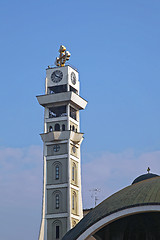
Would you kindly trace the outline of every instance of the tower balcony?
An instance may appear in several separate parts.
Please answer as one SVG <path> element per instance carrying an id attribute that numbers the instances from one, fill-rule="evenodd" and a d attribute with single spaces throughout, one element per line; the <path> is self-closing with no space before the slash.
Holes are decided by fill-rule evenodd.
<path id="1" fill-rule="evenodd" d="M 76 144 L 80 143 L 83 139 L 83 133 L 80 133 L 72 131 L 54 131 L 52 132 L 51 132 L 40 134 L 41 138 L 42 138 L 43 142 L 50 142 L 57 141 L 66 140 L 70 139 L 71 140 Z"/>
<path id="2" fill-rule="evenodd" d="M 48 94 L 37 96 L 37 99 L 40 105 L 44 107 L 50 107 L 54 105 L 61 105 L 69 103 L 76 106 L 79 110 L 84 109 L 85 109 L 86 105 L 87 105 L 87 101 L 82 98 L 78 95 L 72 91 L 68 92 L 64 92 L 55 94 Z"/>

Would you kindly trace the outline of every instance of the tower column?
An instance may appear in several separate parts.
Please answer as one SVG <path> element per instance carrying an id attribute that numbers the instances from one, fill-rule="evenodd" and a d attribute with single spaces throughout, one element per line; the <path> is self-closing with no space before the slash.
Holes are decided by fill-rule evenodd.
<path id="1" fill-rule="evenodd" d="M 44 160 L 43 193 L 42 219 L 40 232 L 39 236 L 39 240 L 54 240 L 61 239 L 66 232 L 76 225 L 83 216 L 82 209 L 81 182 L 81 169 L 80 148 L 83 137 L 83 133 L 80 132 L 79 121 L 79 110 L 85 109 L 87 102 L 79 96 L 79 75 L 76 69 L 69 66 L 60 66 L 52 68 L 50 66 L 46 71 L 46 75 L 45 94 L 37 97 L 39 104 L 44 107 L 44 133 L 40 134 L 44 144 L 43 155 Z M 62 53 L 60 57 L 64 57 Z"/>

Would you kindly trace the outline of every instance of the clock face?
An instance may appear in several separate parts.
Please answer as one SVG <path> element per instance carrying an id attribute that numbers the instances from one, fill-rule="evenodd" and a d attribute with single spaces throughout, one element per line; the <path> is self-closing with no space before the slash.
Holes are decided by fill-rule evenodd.
<path id="1" fill-rule="evenodd" d="M 71 81 L 75 86 L 76 82 L 76 75 L 73 71 L 71 74 Z"/>
<path id="2" fill-rule="evenodd" d="M 57 83 L 61 81 L 63 77 L 63 73 L 59 70 L 54 71 L 51 75 L 51 80 L 56 83 Z"/>

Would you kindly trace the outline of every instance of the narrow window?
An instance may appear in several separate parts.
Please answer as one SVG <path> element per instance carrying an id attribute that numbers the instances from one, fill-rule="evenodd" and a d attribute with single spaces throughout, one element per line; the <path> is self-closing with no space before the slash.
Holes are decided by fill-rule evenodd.
<path id="1" fill-rule="evenodd" d="M 53 130 L 52 126 L 49 127 L 49 132 L 52 132 Z"/>
<path id="2" fill-rule="evenodd" d="M 77 116 L 77 112 L 76 109 L 75 109 L 71 107 L 70 108 L 70 117 L 71 117 L 76 120 L 78 120 L 75 118 L 77 118 L 76 114 Z"/>
<path id="3" fill-rule="evenodd" d="M 60 231 L 58 230 L 60 230 L 58 225 L 57 227 L 56 225 L 56 239 L 59 239 L 60 235 Z"/>
<path id="4" fill-rule="evenodd" d="M 55 172 L 56 180 L 60 179 L 59 178 L 59 166 L 57 165 L 55 169 Z"/>
<path id="5" fill-rule="evenodd" d="M 56 194 L 56 209 L 59 209 L 59 194 Z"/>
<path id="6" fill-rule="evenodd" d="M 75 170 L 73 165 L 72 170 L 72 178 L 73 182 L 75 178 L 75 174 L 73 173 L 75 173 L 74 169 Z"/>
<path id="7" fill-rule="evenodd" d="M 72 127 L 72 131 L 76 130 L 75 129 L 74 124 Z"/>
<path id="8" fill-rule="evenodd" d="M 57 124 L 55 124 L 55 131 L 60 131 L 60 126 L 57 122 Z"/>
<path id="9" fill-rule="evenodd" d="M 72 126 L 70 124 L 70 130 L 72 130 Z"/>
<path id="10" fill-rule="evenodd" d="M 63 124 L 62 127 L 62 131 L 65 131 L 65 124 Z"/>
<path id="11" fill-rule="evenodd" d="M 74 202 L 75 198 L 74 197 L 74 193 L 72 196 L 72 208 L 74 211 Z"/>

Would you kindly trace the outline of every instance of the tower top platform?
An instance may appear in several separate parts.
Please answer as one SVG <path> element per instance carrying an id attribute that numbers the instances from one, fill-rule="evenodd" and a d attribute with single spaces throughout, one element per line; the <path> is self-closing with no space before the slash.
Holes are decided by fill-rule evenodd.
<path id="1" fill-rule="evenodd" d="M 41 106 L 45 107 L 49 107 L 54 105 L 55 106 L 60 104 L 71 103 L 76 106 L 79 110 L 84 109 L 85 109 L 86 105 L 87 105 L 87 101 L 85 100 L 81 97 L 75 93 L 71 91 L 67 92 L 65 92 L 54 94 L 48 94 L 37 96 L 38 101 Z"/>

